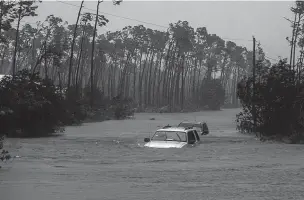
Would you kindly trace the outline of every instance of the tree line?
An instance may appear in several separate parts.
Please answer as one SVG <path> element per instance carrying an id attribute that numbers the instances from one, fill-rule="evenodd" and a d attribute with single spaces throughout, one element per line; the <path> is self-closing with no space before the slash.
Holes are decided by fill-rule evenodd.
<path id="1" fill-rule="evenodd" d="M 45 21 L 39 22 L 35 25 L 26 24 L 20 28 L 20 20 L 27 16 L 34 16 L 38 5 L 33 0 L 26 3 L 14 3 L 2 1 L 1 7 L 6 9 L 0 18 L 5 27 L 0 25 L 1 36 L 3 40 L 0 51 L 0 73 L 7 74 L 14 74 L 17 70 L 28 69 L 33 72 L 38 72 L 42 76 L 50 79 L 62 88 L 74 88 L 80 94 L 86 86 L 90 87 L 92 96 L 95 88 L 101 90 L 104 96 L 112 98 L 118 95 L 128 98 L 132 98 L 140 111 L 149 110 L 165 107 L 171 111 L 176 111 L 194 109 L 205 106 L 204 99 L 210 93 L 215 93 L 203 87 L 212 81 L 216 86 L 221 85 L 226 91 L 221 97 L 221 102 L 234 107 L 238 106 L 236 91 L 237 84 L 242 77 L 249 74 L 252 68 L 252 51 L 238 45 L 231 41 L 226 41 L 215 34 L 210 34 L 204 26 L 194 30 L 187 21 L 180 21 L 170 24 L 167 31 L 153 30 L 142 25 L 128 26 L 119 31 L 109 32 L 100 35 L 97 28 L 104 26 L 109 22 L 106 17 L 98 13 L 99 1 L 96 13 L 82 12 L 82 1 L 79 11 L 76 24 L 69 24 L 59 17 L 52 15 L 48 16 Z M 22 9 L 21 16 L 9 14 L 18 9 Z M 12 20 L 17 20 L 17 29 L 11 26 Z M 271 63 L 264 58 L 265 62 Z"/>

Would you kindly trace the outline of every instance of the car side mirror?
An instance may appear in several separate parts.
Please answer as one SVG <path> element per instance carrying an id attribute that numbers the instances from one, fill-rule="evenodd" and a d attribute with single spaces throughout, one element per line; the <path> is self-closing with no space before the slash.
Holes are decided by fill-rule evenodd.
<path id="1" fill-rule="evenodd" d="M 202 135 L 206 135 L 209 134 L 209 131 L 203 131 Z"/>
<path id="2" fill-rule="evenodd" d="M 144 142 L 147 142 L 145 143 L 150 142 L 150 138 L 144 138 Z"/>

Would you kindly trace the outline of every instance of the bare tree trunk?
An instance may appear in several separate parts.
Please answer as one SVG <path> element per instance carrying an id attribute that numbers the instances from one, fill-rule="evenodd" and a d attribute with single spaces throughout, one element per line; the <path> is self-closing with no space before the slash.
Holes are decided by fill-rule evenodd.
<path id="1" fill-rule="evenodd" d="M 151 98 L 152 100 L 152 105 L 154 106 L 158 106 L 156 102 L 156 99 L 160 99 L 159 94 L 156 94 L 156 83 L 158 80 L 158 86 L 160 86 L 161 82 L 160 78 L 161 76 L 160 77 L 161 71 L 161 62 L 163 57 L 163 53 L 161 52 L 160 58 L 158 62 L 159 64 L 158 63 L 158 67 L 157 69 L 157 64 L 155 65 L 154 76 L 153 84 L 152 89 L 152 94 Z M 158 71 L 158 75 L 157 77 L 157 73 Z"/>
<path id="2" fill-rule="evenodd" d="M 80 19 L 81 11 L 83 6 L 84 0 L 82 0 L 81 5 L 79 9 L 79 10 L 75 26 L 73 37 L 71 49 L 70 60 L 69 64 L 68 79 L 67 89 L 69 90 L 71 82 L 72 67 L 73 63 L 73 56 L 74 46 L 77 32 L 79 17 Z M 98 0 L 98 4 L 99 6 L 99 2 Z M 96 27 L 96 23 L 95 21 L 95 25 Z M 95 30 L 96 32 L 96 29 Z"/>
<path id="3" fill-rule="evenodd" d="M 196 75 L 197 77 L 196 73 L 197 69 L 197 64 L 198 60 L 196 58 L 194 62 L 194 66 L 193 73 L 192 88 L 192 92 L 191 96 L 193 101 L 195 98 L 196 88 L 195 90 L 196 86 Z"/>
<path id="4" fill-rule="evenodd" d="M 153 55 L 150 62 L 150 68 L 148 74 L 146 84 L 147 82 L 147 90 L 145 91 L 147 100 L 146 104 L 147 103 L 150 107 L 151 105 L 151 83 L 152 85 L 151 80 L 151 78 L 153 66 L 153 63 L 155 54 L 153 54 Z"/>
<path id="5" fill-rule="evenodd" d="M 185 71 L 185 56 L 183 56 L 182 61 L 183 59 L 182 64 L 182 80 L 181 91 L 180 100 L 181 110 L 185 109 L 184 108 L 185 91 L 185 80 L 187 75 L 187 71 Z"/>
<path id="6" fill-rule="evenodd" d="M 162 102 L 161 100 L 162 105 L 169 103 L 167 101 L 167 89 L 169 81 L 168 75 L 169 71 L 169 66 L 170 54 L 172 49 L 171 49 L 173 44 L 171 41 L 169 44 L 169 49 L 168 47 L 167 54 L 165 60 L 165 67 L 163 75 L 164 79 L 163 77 L 163 85 L 162 98 Z"/>
<path id="7" fill-rule="evenodd" d="M 47 63 L 47 57 L 45 56 L 44 59 L 44 64 L 45 78 L 46 80 L 48 78 L 48 74 Z M 47 54 L 47 48 L 45 44 L 44 51 L 45 51 L 45 55 Z"/>
<path id="8" fill-rule="evenodd" d="M 300 26 L 301 14 L 298 14 L 298 21 L 296 27 L 294 40 L 293 49 L 293 63 L 292 67 L 293 65 L 293 71 L 295 68 L 295 55 L 296 51 L 294 50 L 296 50 L 297 42 L 298 33 L 300 28 L 298 27 Z"/>
<path id="9" fill-rule="evenodd" d="M 139 86 L 138 84 L 139 88 L 138 90 L 139 94 L 139 105 L 141 109 L 142 107 L 142 90 L 143 84 L 142 84 L 144 76 L 145 69 L 146 63 L 147 65 L 147 61 L 150 55 L 151 58 L 152 54 L 151 56 L 150 54 L 150 50 L 147 51 L 149 52 L 147 52 L 144 64 L 142 68 L 142 72 L 140 73 L 139 80 Z"/>
<path id="10" fill-rule="evenodd" d="M 15 76 L 16 70 L 16 57 L 18 45 L 19 32 L 21 17 L 21 6 L 20 4 L 18 15 L 17 27 L 15 39 L 14 50 L 13 56 L 12 71 L 13 77 Z"/>
<path id="11" fill-rule="evenodd" d="M 135 63 L 133 71 L 133 101 L 136 101 L 136 79 L 137 65 L 137 59 L 136 50 L 135 53 L 135 59 L 134 63 Z"/>
<path id="12" fill-rule="evenodd" d="M 113 69 L 112 71 L 112 62 L 108 67 L 108 73 L 107 86 L 107 90 L 108 96 L 111 100 L 112 97 L 111 86 L 111 77 L 112 79 L 114 75 L 112 73 Z"/>
<path id="13" fill-rule="evenodd" d="M 5 72 L 4 68 L 3 64 L 4 66 L 4 61 L 6 54 L 5 56 L 6 51 L 4 51 L 1 57 L 1 62 L 0 67 L 1 73 L 4 73 Z"/>
<path id="14" fill-rule="evenodd" d="M 297 14 L 295 14 L 294 22 L 293 26 L 292 37 L 291 43 L 290 58 L 290 70 L 292 66 L 293 49 L 294 43 L 295 32 L 296 28 L 296 20 Z"/>
<path id="15" fill-rule="evenodd" d="M 99 12 L 99 6 L 101 2 L 102 1 L 98 0 L 97 7 L 95 22 L 93 34 L 92 44 L 91 59 L 91 72 L 90 76 L 91 80 L 91 94 L 90 101 L 91 107 L 93 107 L 94 101 L 94 82 L 93 78 L 94 66 L 94 58 L 95 44 L 95 40 L 97 29 L 96 31 L 97 27 Z"/>
<path id="16" fill-rule="evenodd" d="M 85 28 L 84 28 L 82 32 L 82 35 L 80 47 L 79 58 L 77 64 L 76 75 L 75 84 L 76 90 L 76 94 L 78 94 L 78 86 L 79 88 L 78 84 L 79 76 L 80 65 L 82 58 L 83 46 L 84 40 Z M 87 23 L 85 23 L 84 27 L 86 27 Z"/>

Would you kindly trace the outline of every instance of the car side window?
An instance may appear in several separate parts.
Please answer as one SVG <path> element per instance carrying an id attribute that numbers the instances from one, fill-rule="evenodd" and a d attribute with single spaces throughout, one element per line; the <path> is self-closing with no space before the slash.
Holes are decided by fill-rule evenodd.
<path id="1" fill-rule="evenodd" d="M 200 138 L 196 130 L 194 130 L 194 133 L 197 139 L 197 141 L 200 141 Z"/>
<path id="2" fill-rule="evenodd" d="M 195 136 L 193 132 L 194 131 L 190 131 L 189 133 L 188 131 L 188 143 L 190 144 L 191 141 L 196 141 Z"/>

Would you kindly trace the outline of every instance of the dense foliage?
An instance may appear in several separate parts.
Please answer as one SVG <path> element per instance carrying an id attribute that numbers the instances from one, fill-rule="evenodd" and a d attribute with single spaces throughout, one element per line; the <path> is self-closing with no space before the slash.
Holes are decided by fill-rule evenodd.
<path id="1" fill-rule="evenodd" d="M 4 137 L 5 139 L 4 135 L 0 134 L 0 160 L 2 161 L 6 161 L 10 159 L 11 159 L 11 157 L 8 151 L 2 148 L 4 148 Z M 0 167 L 1 169 L 1 164 Z"/>
<path id="2" fill-rule="evenodd" d="M 244 110 L 238 115 L 239 122 L 242 122 L 242 129 L 249 131 L 249 130 L 258 132 L 263 137 L 270 137 L 274 136 L 281 139 L 287 137 L 294 139 L 296 138 L 299 143 L 299 137 L 304 136 L 304 114 L 303 106 L 304 101 L 303 84 L 296 79 L 296 72 L 284 61 L 280 61 L 279 63 L 274 65 L 269 69 L 265 71 L 256 79 L 255 88 L 255 98 L 253 98 L 253 79 L 252 78 L 243 79 L 238 85 L 238 96 L 240 99 Z M 253 121 L 253 104 L 256 108 L 257 123 L 257 127 L 252 127 Z M 246 121 L 252 124 L 244 123 Z"/>
<path id="3" fill-rule="evenodd" d="M 65 110 L 63 103 L 64 97 L 52 83 L 49 79 L 41 79 L 37 73 L 32 73 L 27 70 L 22 70 L 13 77 L 11 76 L 5 76 L 0 82 L 0 101 L 2 116 L 1 114 L 0 119 L 3 124 L 1 127 L 1 131 L 9 136 L 40 136 L 47 135 L 56 131 L 61 126 L 65 116 Z"/>
<path id="4" fill-rule="evenodd" d="M 256 77 L 254 80 L 252 76 L 243 79 L 238 83 L 237 94 L 241 101 L 243 107 L 243 111 L 237 115 L 238 129 L 244 132 L 252 132 L 259 133 L 262 138 L 288 139 L 291 143 L 304 143 L 304 114 L 303 110 L 304 100 L 304 78 L 303 74 L 304 44 L 304 28 L 303 30 L 304 5 L 304 1 L 296 1 L 295 6 L 290 9 L 294 15 L 294 20 L 289 20 L 292 25 L 292 37 L 287 39 L 290 44 L 290 57 L 289 64 L 287 64 L 287 59 L 281 60 L 276 64 L 271 67 L 265 64 L 262 59 L 257 58 L 256 73 Z M 296 60 L 297 47 L 300 49 L 300 54 Z M 256 126 L 254 126 L 254 113 L 256 117 Z"/>
<path id="5" fill-rule="evenodd" d="M 86 92 L 84 96 L 70 96 L 69 99 L 64 91 L 54 85 L 50 79 L 44 79 L 40 78 L 38 73 L 32 73 L 28 70 L 25 69 L 20 71 L 14 76 L 5 76 L 0 82 L 0 113 L 1 111 L 0 120 L 2 124 L 0 128 L 0 132 L 5 134 L 10 137 L 36 137 L 47 136 L 55 132 L 62 131 L 64 125 L 78 124 L 86 120 L 89 121 L 101 121 L 106 119 L 106 114 L 108 118 L 114 118 L 122 119 L 129 115 L 133 114 L 132 108 L 128 106 L 132 100 L 121 99 L 121 101 L 105 101 L 101 92 L 97 90 L 95 92 L 95 100 L 96 102 L 92 108 L 89 104 L 89 100 L 90 94 Z M 111 108 L 112 104 L 116 107 Z"/>

